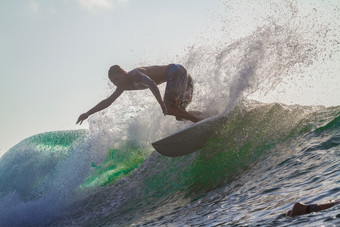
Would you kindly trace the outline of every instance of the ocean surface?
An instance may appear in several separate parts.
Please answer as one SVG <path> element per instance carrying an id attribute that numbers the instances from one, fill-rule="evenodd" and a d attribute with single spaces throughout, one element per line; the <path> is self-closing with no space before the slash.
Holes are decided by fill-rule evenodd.
<path id="1" fill-rule="evenodd" d="M 187 109 L 201 111 L 206 115 L 220 114 L 227 116 L 227 121 L 212 134 L 203 148 L 187 156 L 172 158 L 163 156 L 153 150 L 151 143 L 188 126 L 190 122 L 178 122 L 169 116 L 164 117 L 149 91 L 137 97 L 133 92 L 121 96 L 112 107 L 89 118 L 89 129 L 46 132 L 27 138 L 10 149 L 0 157 L 0 226 L 220 226 L 340 226 L 340 205 L 324 211 L 292 218 L 284 216 L 295 202 L 314 203 L 323 203 L 340 198 L 340 97 L 328 96 L 327 83 L 332 84 L 331 78 L 339 77 L 339 71 L 330 76 L 337 68 L 340 54 L 339 30 L 339 2 L 327 1 L 326 8 L 313 1 L 303 7 L 295 1 L 265 1 L 261 3 L 242 1 L 230 1 L 222 4 L 224 9 L 219 12 L 223 35 L 220 40 L 200 39 L 176 60 L 188 68 L 195 81 L 194 99 Z M 227 29 L 234 26 L 235 16 L 244 7 L 250 7 L 255 14 L 262 10 L 264 14 L 250 26 L 254 28 L 251 33 L 235 35 L 239 31 Z M 300 105 L 301 100 L 312 97 L 319 101 L 317 105 Z"/>

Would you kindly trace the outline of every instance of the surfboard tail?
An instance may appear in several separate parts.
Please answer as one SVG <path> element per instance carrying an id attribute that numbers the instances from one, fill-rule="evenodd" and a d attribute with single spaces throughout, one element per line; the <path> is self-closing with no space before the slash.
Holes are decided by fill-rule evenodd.
<path id="1" fill-rule="evenodd" d="M 200 149 L 205 145 L 207 141 L 216 131 L 222 127 L 227 118 L 226 116 L 217 115 L 206 119 L 190 126 L 182 130 L 162 139 L 157 141 L 152 144 L 156 151 L 165 156 L 174 157 L 186 155 L 196 151 Z"/>

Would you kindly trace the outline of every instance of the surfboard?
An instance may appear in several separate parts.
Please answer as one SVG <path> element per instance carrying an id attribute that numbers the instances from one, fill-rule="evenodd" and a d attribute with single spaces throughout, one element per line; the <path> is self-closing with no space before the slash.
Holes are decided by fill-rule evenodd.
<path id="1" fill-rule="evenodd" d="M 152 145 L 156 151 L 165 156 L 174 157 L 186 155 L 196 151 L 203 147 L 212 134 L 222 127 L 224 122 L 227 120 L 227 116 L 217 115 L 203 120 L 175 133 L 155 142 L 152 143 Z"/>

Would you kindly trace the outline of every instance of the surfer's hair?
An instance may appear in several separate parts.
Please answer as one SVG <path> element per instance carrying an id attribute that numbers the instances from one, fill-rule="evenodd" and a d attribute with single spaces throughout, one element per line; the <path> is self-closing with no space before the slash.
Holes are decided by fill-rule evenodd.
<path id="1" fill-rule="evenodd" d="M 125 73 L 125 71 L 118 65 L 114 65 L 110 67 L 108 74 L 109 78 L 114 75 L 117 74 Z"/>

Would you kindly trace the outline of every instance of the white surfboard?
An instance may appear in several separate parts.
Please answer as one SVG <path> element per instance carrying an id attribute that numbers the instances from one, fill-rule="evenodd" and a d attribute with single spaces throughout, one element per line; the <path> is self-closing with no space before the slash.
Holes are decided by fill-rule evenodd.
<path id="1" fill-rule="evenodd" d="M 169 136 L 157 141 L 152 144 L 156 151 L 163 155 L 170 157 L 173 157 L 186 155 L 196 151 L 203 147 L 207 141 L 211 136 L 215 132 L 222 127 L 224 123 L 227 119 L 227 116 L 216 115 L 201 121 L 192 125 Z"/>

